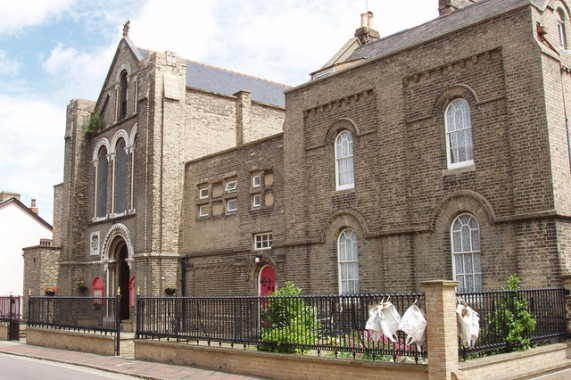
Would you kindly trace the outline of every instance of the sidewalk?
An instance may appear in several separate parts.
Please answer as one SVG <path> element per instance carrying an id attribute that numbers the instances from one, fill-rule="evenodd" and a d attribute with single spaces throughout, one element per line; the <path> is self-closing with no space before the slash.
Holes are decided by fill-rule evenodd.
<path id="1" fill-rule="evenodd" d="M 254 380 L 259 378 L 200 369 L 188 367 L 140 361 L 130 359 L 122 357 L 101 356 L 93 354 L 74 351 L 63 350 L 30 345 L 14 341 L 0 341 L 0 353 L 52 361 L 92 368 L 125 375 L 129 375 L 152 380 L 229 380 Z"/>

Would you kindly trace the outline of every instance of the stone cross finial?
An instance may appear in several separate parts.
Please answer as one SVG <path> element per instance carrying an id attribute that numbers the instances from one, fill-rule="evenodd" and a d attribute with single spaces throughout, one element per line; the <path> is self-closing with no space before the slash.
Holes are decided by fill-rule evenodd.
<path id="1" fill-rule="evenodd" d="M 128 38 L 129 31 L 130 25 L 130 20 L 127 20 L 123 25 L 123 37 Z"/>

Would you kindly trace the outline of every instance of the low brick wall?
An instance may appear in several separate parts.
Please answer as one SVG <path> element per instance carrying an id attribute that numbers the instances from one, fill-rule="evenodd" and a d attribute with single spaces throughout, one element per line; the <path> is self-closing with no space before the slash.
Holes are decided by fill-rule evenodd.
<path id="1" fill-rule="evenodd" d="M 516 352 L 496 355 L 477 359 L 473 359 L 460 363 L 459 370 L 456 374 L 458 379 L 510 379 L 529 378 L 529 376 L 537 376 L 552 372 L 558 372 L 557 376 L 562 375 L 554 378 L 568 379 L 571 374 L 571 342 L 565 343 L 553 344 L 532 349 L 522 352 Z M 564 373 L 559 371 L 566 369 Z"/>
<path id="2" fill-rule="evenodd" d="M 50 329 L 30 327 L 28 325 L 26 343 L 34 345 L 48 347 L 72 350 L 92 353 L 101 355 L 110 356 L 114 356 L 115 341 L 114 337 L 109 335 L 103 335 L 91 333 L 83 333 Z"/>
<path id="3" fill-rule="evenodd" d="M 406 363 L 391 363 L 360 360 L 328 358 L 297 355 L 280 354 L 236 349 L 198 346 L 183 343 L 135 340 L 135 359 L 157 362 L 191 366 L 218 371 L 261 377 L 269 379 L 292 380 L 335 380 L 360 379 L 390 380 L 399 379 L 422 380 L 428 379 L 428 366 Z"/>
<path id="4" fill-rule="evenodd" d="M 1 322 L 0 323 L 0 340 L 8 340 L 9 325 L 7 323 Z"/>

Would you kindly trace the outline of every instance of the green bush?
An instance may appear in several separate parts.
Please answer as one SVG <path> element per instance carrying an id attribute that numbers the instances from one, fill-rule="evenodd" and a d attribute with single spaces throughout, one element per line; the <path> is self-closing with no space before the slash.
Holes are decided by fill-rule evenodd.
<path id="1" fill-rule="evenodd" d="M 494 301 L 494 307 L 495 311 L 492 315 L 490 323 L 495 336 L 504 340 L 508 345 L 510 351 L 521 350 L 525 350 L 531 347 L 531 335 L 536 327 L 536 321 L 532 314 L 528 311 L 528 301 L 519 292 L 521 279 L 515 274 L 508 278 L 507 285 L 502 289 L 510 291 L 504 294 L 502 301 Z"/>
<path id="2" fill-rule="evenodd" d="M 261 311 L 261 317 L 262 329 L 261 336 L 263 344 L 260 346 L 260 350 L 285 353 L 306 353 L 309 349 L 295 346 L 299 345 L 314 345 L 322 325 L 317 320 L 317 311 L 315 307 L 308 306 L 302 298 L 295 297 L 300 295 L 301 289 L 297 287 L 291 282 L 286 282 L 285 287 L 279 290 L 265 300 L 262 300 Z"/>
<path id="3" fill-rule="evenodd" d="M 85 133 L 95 133 L 100 131 L 104 126 L 104 121 L 102 117 L 100 115 L 96 114 L 91 114 L 90 118 L 87 121 L 85 127 Z"/>

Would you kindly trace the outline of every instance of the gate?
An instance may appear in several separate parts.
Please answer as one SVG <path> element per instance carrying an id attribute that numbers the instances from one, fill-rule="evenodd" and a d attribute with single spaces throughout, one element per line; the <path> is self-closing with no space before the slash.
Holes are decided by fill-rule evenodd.
<path id="1" fill-rule="evenodd" d="M 21 297 L 17 296 L 11 296 L 7 297 L 0 297 L 0 321 L 8 322 L 8 340 L 19 340 L 20 336 L 21 307 Z"/>

